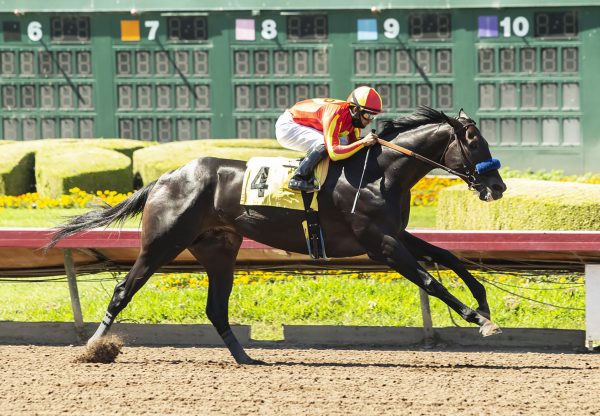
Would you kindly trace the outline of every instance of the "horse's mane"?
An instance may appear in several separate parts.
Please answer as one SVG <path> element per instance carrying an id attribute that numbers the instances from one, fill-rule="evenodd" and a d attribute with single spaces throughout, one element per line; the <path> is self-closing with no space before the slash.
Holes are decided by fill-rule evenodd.
<path id="1" fill-rule="evenodd" d="M 447 122 L 448 118 L 445 114 L 441 112 L 426 106 L 419 106 L 413 114 L 388 121 L 384 125 L 384 127 L 378 136 L 385 137 L 392 134 L 396 135 L 399 133 L 413 129 L 426 124 Z"/>

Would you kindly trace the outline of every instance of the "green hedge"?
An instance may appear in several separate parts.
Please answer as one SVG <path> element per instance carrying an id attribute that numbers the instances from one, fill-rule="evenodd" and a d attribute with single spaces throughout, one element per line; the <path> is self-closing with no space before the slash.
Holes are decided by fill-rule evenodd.
<path id="1" fill-rule="evenodd" d="M 30 192 L 34 189 L 35 185 L 34 172 L 34 158 L 35 150 L 30 146 L 4 145 L 0 151 L 0 194 L 5 195 L 18 195 Z"/>
<path id="2" fill-rule="evenodd" d="M 133 158 L 133 172 L 135 177 L 145 184 L 151 182 L 170 170 L 176 169 L 197 158 L 204 156 L 211 156 L 231 159 L 246 160 L 253 156 L 281 156 L 293 158 L 302 157 L 302 153 L 283 149 L 275 139 L 213 139 L 211 140 L 199 140 L 168 143 L 135 151 Z"/>
<path id="3" fill-rule="evenodd" d="M 100 148 L 113 150 L 131 159 L 134 152 L 139 149 L 153 145 L 152 143 L 126 139 L 45 139 L 47 140 L 24 141 L 7 143 L 3 140 L 0 140 L 3 144 L 0 159 L 0 194 L 11 195 L 18 195 L 34 191 L 36 187 L 36 176 L 33 169 L 36 164 L 36 153 L 43 149 L 51 152 L 62 151 L 64 145 L 83 148 Z M 74 158 L 64 158 L 59 164 L 64 165 L 73 164 L 77 170 L 88 161 Z M 127 190 L 131 190 L 132 183 Z"/>
<path id="4" fill-rule="evenodd" d="M 77 187 L 88 192 L 94 192 L 98 190 L 110 190 L 120 192 L 127 192 L 133 189 L 133 181 L 131 165 L 131 159 L 120 152 L 96 147 L 88 147 L 69 144 L 43 148 L 37 151 L 35 172 L 37 192 L 41 195 L 56 198 L 67 193 L 72 187 Z"/>
<path id="5" fill-rule="evenodd" d="M 281 156 L 295 158 L 302 156 L 302 153 L 283 149 L 274 139 L 232 139 L 187 141 L 162 144 L 123 139 L 49 139 L 6 144 L 2 146 L 2 158 L 0 158 L 0 194 L 17 195 L 36 190 L 42 195 L 55 197 L 75 186 L 90 192 L 107 189 L 122 192 L 132 191 L 134 174 L 143 183 L 151 182 L 166 172 L 180 167 L 190 161 L 202 156 L 210 156 L 242 160 L 247 160 L 253 156 Z M 128 168 L 125 159 L 133 161 Z"/>
<path id="6" fill-rule="evenodd" d="M 593 185 L 568 182 L 558 182 L 517 179 L 506 179 L 508 189 L 501 200 L 490 202 L 482 202 L 476 194 L 468 190 L 465 185 L 452 186 L 441 191 L 437 210 L 436 227 L 442 229 L 540 230 L 600 230 L 600 185 Z"/>

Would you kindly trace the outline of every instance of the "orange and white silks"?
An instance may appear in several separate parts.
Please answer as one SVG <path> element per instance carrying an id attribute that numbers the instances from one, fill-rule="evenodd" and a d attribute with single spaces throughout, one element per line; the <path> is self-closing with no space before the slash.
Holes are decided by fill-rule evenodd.
<path id="1" fill-rule="evenodd" d="M 350 104 L 344 101 L 327 98 L 317 98 L 315 99 L 310 99 L 299 102 L 289 109 L 294 121 L 299 124 L 307 126 L 323 132 L 325 143 L 330 159 L 335 161 L 344 159 L 351 156 L 364 147 L 362 144 L 358 143 L 360 139 L 360 129 L 356 128 L 352 125 L 352 118 L 348 108 Z"/>

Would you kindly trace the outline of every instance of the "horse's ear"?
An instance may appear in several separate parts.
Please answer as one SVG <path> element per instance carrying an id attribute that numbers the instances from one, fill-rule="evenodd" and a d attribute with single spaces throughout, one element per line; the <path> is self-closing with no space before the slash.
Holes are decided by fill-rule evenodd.
<path id="1" fill-rule="evenodd" d="M 455 128 L 456 128 L 460 127 L 460 123 L 455 119 L 452 117 L 447 116 L 442 110 L 441 114 L 445 121 L 451 126 Z"/>
<path id="2" fill-rule="evenodd" d="M 466 113 L 463 108 L 461 108 L 458 115 L 458 118 L 462 118 L 470 120 L 470 118 Z"/>

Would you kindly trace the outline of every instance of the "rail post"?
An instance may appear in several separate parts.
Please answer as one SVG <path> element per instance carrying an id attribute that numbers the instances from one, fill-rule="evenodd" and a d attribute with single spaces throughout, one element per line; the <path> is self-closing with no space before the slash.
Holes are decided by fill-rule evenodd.
<path id="1" fill-rule="evenodd" d="M 424 335 L 424 342 L 425 346 L 431 346 L 434 341 L 434 333 L 432 321 L 431 313 L 430 309 L 429 296 L 423 289 L 419 289 L 421 310 L 422 316 Z"/>
<path id="2" fill-rule="evenodd" d="M 78 338 L 81 342 L 85 340 L 84 325 L 76 278 L 75 268 L 72 254 L 72 250 L 67 248 L 68 249 L 63 249 L 65 271 L 67 275 L 69 289 L 73 313 L 75 330 Z"/>
<path id="3" fill-rule="evenodd" d="M 586 317 L 586 345 L 588 349 L 592 350 L 594 346 L 594 341 L 600 341 L 600 302 L 598 301 L 600 298 L 600 264 L 585 264 L 585 283 L 586 293 L 585 297 Z"/>

